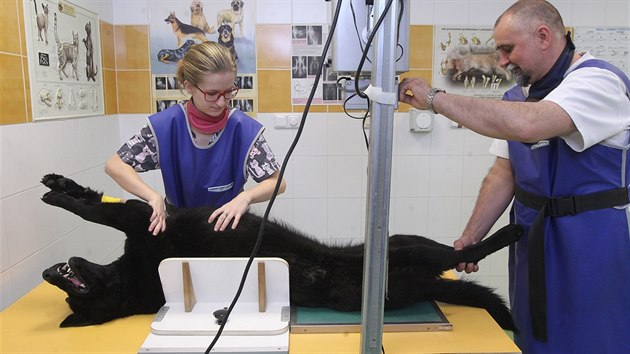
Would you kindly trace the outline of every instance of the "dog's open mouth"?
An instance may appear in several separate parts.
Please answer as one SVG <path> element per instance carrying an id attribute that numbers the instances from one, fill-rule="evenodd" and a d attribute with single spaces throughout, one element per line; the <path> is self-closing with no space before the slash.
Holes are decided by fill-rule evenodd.
<path id="1" fill-rule="evenodd" d="M 70 282 L 75 290 L 83 293 L 88 291 L 88 287 L 76 273 L 72 269 L 68 263 L 62 264 L 64 265 L 59 265 L 56 269 L 57 273 Z"/>

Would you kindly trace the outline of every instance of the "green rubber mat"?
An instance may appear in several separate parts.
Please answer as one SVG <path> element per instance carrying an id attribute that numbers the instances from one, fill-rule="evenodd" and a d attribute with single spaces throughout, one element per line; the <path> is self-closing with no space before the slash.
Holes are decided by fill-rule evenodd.
<path id="1" fill-rule="evenodd" d="M 291 331 L 295 333 L 324 333 L 347 332 L 360 332 L 361 320 L 361 312 L 342 312 L 324 308 L 292 307 L 291 320 Z M 438 306 L 433 302 L 420 302 L 403 308 L 385 311 L 383 328 L 383 332 L 429 331 L 440 331 L 451 330 L 452 326 Z"/>

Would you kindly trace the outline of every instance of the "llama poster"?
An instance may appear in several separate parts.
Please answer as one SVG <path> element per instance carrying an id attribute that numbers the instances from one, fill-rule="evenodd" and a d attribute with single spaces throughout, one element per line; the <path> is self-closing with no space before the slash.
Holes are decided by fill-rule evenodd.
<path id="1" fill-rule="evenodd" d="M 92 12 L 66 1 L 24 0 L 24 11 L 33 121 L 58 118 L 79 117 L 104 114 L 100 36 L 98 15 Z"/>

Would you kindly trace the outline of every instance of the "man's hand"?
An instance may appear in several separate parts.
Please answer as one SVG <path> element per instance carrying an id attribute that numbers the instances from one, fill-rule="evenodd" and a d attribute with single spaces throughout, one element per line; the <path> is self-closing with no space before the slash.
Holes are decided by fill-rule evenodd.
<path id="1" fill-rule="evenodd" d="M 464 271 L 469 274 L 470 273 L 479 271 L 479 266 L 475 263 L 466 263 L 462 262 L 457 265 L 456 270 L 460 272 Z M 469 238 L 463 236 L 454 242 L 454 250 L 460 250 L 464 248 L 472 245 L 476 243 Z"/>
<path id="2" fill-rule="evenodd" d="M 399 101 L 410 105 L 418 109 L 423 110 L 428 109 L 426 100 L 431 87 L 427 81 L 421 78 L 404 78 L 399 85 Z"/>

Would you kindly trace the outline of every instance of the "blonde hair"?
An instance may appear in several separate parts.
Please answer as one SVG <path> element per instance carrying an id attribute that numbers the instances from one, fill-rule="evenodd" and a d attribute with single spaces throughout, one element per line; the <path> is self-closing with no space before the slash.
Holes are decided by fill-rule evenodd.
<path id="1" fill-rule="evenodd" d="M 198 85 L 203 80 L 204 76 L 210 73 L 233 72 L 236 74 L 237 70 L 236 63 L 229 49 L 215 42 L 209 41 L 192 46 L 178 65 L 177 72 L 177 79 L 182 86 L 185 80 L 194 85 Z"/>

